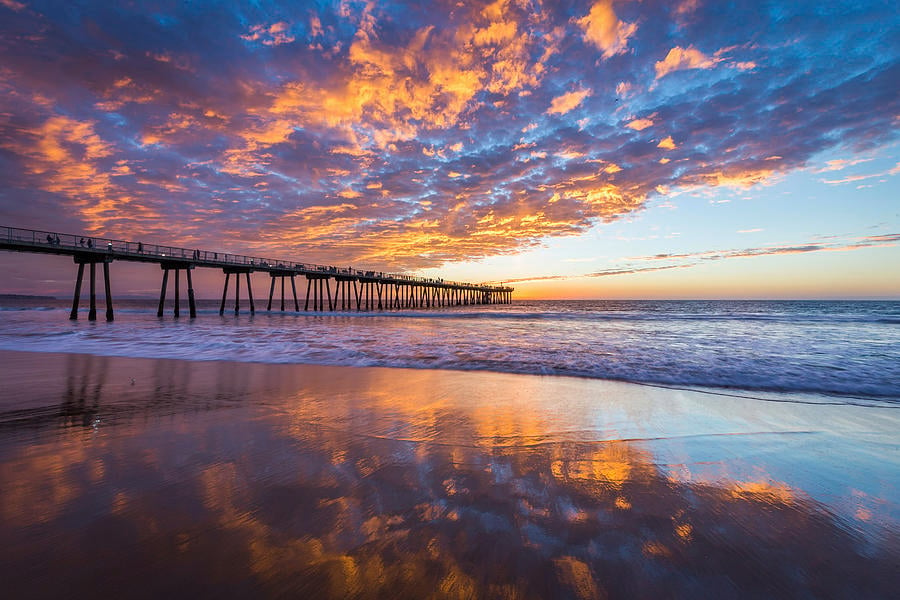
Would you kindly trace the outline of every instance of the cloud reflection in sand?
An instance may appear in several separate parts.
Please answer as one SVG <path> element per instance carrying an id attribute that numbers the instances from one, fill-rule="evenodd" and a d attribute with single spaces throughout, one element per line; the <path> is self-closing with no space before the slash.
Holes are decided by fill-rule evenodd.
<path id="1" fill-rule="evenodd" d="M 755 594 L 769 596 L 878 597 L 897 587 L 898 537 L 890 502 L 868 493 L 856 514 L 768 473 L 793 459 L 765 453 L 778 438 L 721 435 L 701 444 L 714 460 L 696 462 L 681 435 L 701 423 L 716 433 L 752 431 L 751 412 L 788 409 L 765 406 L 732 415 L 728 424 L 708 398 L 710 416 L 689 416 L 692 395 L 600 382 L 487 374 L 139 360 L 80 356 L 42 358 L 47 376 L 38 382 L 29 377 L 29 355 L 18 354 L 7 378 L 14 391 L 38 400 L 61 399 L 55 414 L 46 406 L 2 412 L 0 531 L 3 575 L 15 592 L 54 593 L 194 594 L 341 597 L 640 597 Z M 662 413 L 668 413 L 676 437 L 634 440 L 637 429 L 657 434 Z M 22 410 L 47 417 L 22 421 Z M 840 451 L 840 436 L 831 435 L 831 447 Z"/>

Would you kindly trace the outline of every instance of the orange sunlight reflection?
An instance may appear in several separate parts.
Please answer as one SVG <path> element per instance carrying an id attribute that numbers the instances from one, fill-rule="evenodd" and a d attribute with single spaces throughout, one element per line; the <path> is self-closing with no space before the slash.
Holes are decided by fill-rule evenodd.
<path id="1" fill-rule="evenodd" d="M 178 570 L 189 564 L 194 577 L 269 595 L 286 592 L 328 597 L 426 596 L 439 589 L 446 595 L 527 597 L 532 593 L 590 598 L 625 595 L 637 585 L 649 594 L 712 584 L 702 572 L 725 573 L 762 593 L 794 589 L 796 569 L 852 587 L 863 583 L 870 592 L 883 584 L 887 557 L 872 550 L 856 554 L 854 533 L 800 490 L 770 477 L 754 478 L 767 465 L 734 461 L 712 478 L 684 463 L 673 472 L 660 466 L 657 450 L 680 448 L 677 441 L 616 441 L 625 435 L 615 423 L 642 422 L 654 405 L 644 390 L 618 383 L 592 402 L 583 401 L 574 380 L 446 372 L 167 361 L 48 355 L 50 376 L 39 382 L 29 380 L 30 358 L 16 355 L 21 363 L 11 385 L 30 383 L 33 398 L 62 397 L 65 404 L 31 411 L 29 444 L 6 439 L 0 471 L 5 490 L 0 507 L 0 534 L 21 553 L 6 559 L 5 579 L 19 592 L 26 584 L 16 571 L 29 560 L 28 535 L 61 540 L 43 559 L 56 577 L 26 583 L 47 593 L 79 586 L 68 553 L 104 572 L 100 558 L 111 551 L 135 585 L 158 591 L 176 582 Z M 856 523 L 874 523 L 879 504 L 870 501 L 853 510 Z M 104 545 L 87 543 L 92 535 L 103 535 Z M 163 572 L 137 568 L 148 561 Z M 715 556 L 715 570 L 699 568 Z M 121 373 L 137 383 L 125 385 Z"/>

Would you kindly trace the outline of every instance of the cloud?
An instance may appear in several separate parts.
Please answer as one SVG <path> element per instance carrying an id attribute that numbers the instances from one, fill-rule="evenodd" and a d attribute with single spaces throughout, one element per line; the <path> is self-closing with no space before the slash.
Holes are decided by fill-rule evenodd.
<path id="1" fill-rule="evenodd" d="M 547 111 L 547 114 L 565 114 L 578 107 L 583 101 L 587 97 L 591 95 L 591 90 L 586 89 L 576 91 L 568 92 L 553 99 L 550 107 Z"/>
<path id="2" fill-rule="evenodd" d="M 672 72 L 681 70 L 694 69 L 710 69 L 717 63 L 719 59 L 711 58 L 692 46 L 685 48 L 677 46 L 670 50 L 664 59 L 655 63 L 656 79 L 659 79 Z"/>
<path id="3" fill-rule="evenodd" d="M 716 261 L 734 258 L 747 258 L 767 256 L 800 254 L 824 251 L 850 251 L 860 249 L 882 247 L 894 247 L 900 244 L 900 233 L 859 237 L 826 243 L 816 242 L 792 245 L 780 245 L 724 250 L 711 250 L 688 253 L 666 253 L 648 256 L 630 258 L 630 265 L 575 275 L 544 275 L 504 280 L 506 284 L 553 280 L 563 280 L 577 278 L 592 278 L 641 273 L 694 267 L 709 261 Z M 760 228 L 738 232 L 743 233 L 762 231 Z M 664 262 L 669 264 L 634 264 L 634 262 L 653 263 Z"/>
<path id="4" fill-rule="evenodd" d="M 873 160 L 869 158 L 860 158 L 858 159 L 836 159 L 827 161 L 826 166 L 814 171 L 816 173 L 823 173 L 825 172 L 842 170 L 848 167 Z"/>
<path id="5" fill-rule="evenodd" d="M 847 176 L 840 179 L 832 180 L 827 180 L 823 179 L 821 182 L 829 185 L 838 185 L 860 181 L 868 179 L 890 176 L 900 173 L 900 161 L 894 167 L 888 170 L 874 173 L 854 175 Z M 844 164 L 834 169 L 826 169 L 816 172 L 822 172 L 826 170 L 838 170 L 844 168 L 848 164 Z M 857 161 L 852 164 L 857 164 L 865 161 Z"/>
<path id="6" fill-rule="evenodd" d="M 626 127 L 633 129 L 637 131 L 641 131 L 650 127 L 654 124 L 653 120 L 646 118 L 638 118 L 640 119 L 635 119 L 627 123 Z"/>
<path id="7" fill-rule="evenodd" d="M 584 32 L 584 38 L 601 50 L 603 58 L 608 58 L 626 51 L 629 38 L 633 36 L 637 30 L 637 25 L 633 23 L 627 23 L 620 20 L 615 13 L 612 0 L 600 0 L 594 3 L 587 15 L 575 21 Z"/>
<path id="8" fill-rule="evenodd" d="M 288 33 L 289 24 L 282 21 L 268 26 L 262 24 L 253 26 L 248 34 L 241 35 L 241 38 L 248 41 L 259 41 L 263 44 L 269 46 L 276 46 L 289 43 L 294 42 L 296 38 Z"/>
<path id="9" fill-rule="evenodd" d="M 675 7 L 675 14 L 679 16 L 687 15 L 697 10 L 700 4 L 700 0 L 683 0 Z"/>
<path id="10" fill-rule="evenodd" d="M 23 10 L 28 7 L 25 3 L 18 2 L 15 0 L 0 0 L 0 4 L 14 11 L 18 12 Z"/>
<path id="11" fill-rule="evenodd" d="M 876 247 L 893 246 L 900 241 L 900 234 L 883 234 L 885 235 L 864 236 L 827 242 L 812 242 L 797 244 L 779 245 L 727 250 L 714 250 L 690 253 L 674 254 L 662 254 L 634 258 L 631 260 L 644 261 L 675 260 L 688 260 L 711 261 L 727 259 L 777 255 L 795 254 L 824 251 L 842 251 Z M 760 230 L 748 230 L 738 233 L 746 233 Z"/>
<path id="12" fill-rule="evenodd" d="M 662 140 L 657 144 L 657 147 L 662 148 L 668 150 L 673 150 L 677 147 L 672 137 L 668 136 Z"/>

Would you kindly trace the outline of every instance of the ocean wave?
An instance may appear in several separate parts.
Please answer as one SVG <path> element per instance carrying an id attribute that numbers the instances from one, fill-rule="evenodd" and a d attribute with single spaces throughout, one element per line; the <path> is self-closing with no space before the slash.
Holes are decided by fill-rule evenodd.
<path id="1" fill-rule="evenodd" d="M 196 319 L 172 319 L 171 308 L 161 320 L 150 302 L 117 308 L 115 322 L 69 321 L 67 308 L 36 312 L 6 312 L 0 323 L 0 349 L 160 358 L 440 369 L 569 376 L 678 387 L 696 387 L 771 393 L 796 393 L 900 401 L 900 330 L 892 322 L 900 304 L 801 306 L 791 318 L 784 318 L 785 305 L 775 305 L 767 319 L 740 319 L 729 304 L 691 305 L 694 313 L 685 318 L 682 304 L 644 304 L 645 310 L 668 315 L 634 313 L 634 306 L 617 306 L 619 310 L 570 315 L 564 303 L 559 310 L 532 310 L 555 305 L 548 303 L 512 310 L 495 307 L 462 310 L 341 313 L 264 312 L 218 315 L 218 303 L 206 302 Z"/>

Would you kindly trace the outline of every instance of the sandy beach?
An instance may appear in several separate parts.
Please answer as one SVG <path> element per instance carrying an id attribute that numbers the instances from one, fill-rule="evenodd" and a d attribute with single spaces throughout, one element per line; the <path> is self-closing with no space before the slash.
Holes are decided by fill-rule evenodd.
<path id="1" fill-rule="evenodd" d="M 858 406 L 836 399 L 794 395 L 757 399 L 587 379 L 472 372 L 138 359 L 71 354 L 1 352 L 0 365 L 4 392 L 0 407 L 0 574 L 8 597 L 122 597 L 513 598 L 796 597 L 885 598 L 900 588 L 897 434 L 900 412 L 891 406 Z"/>

